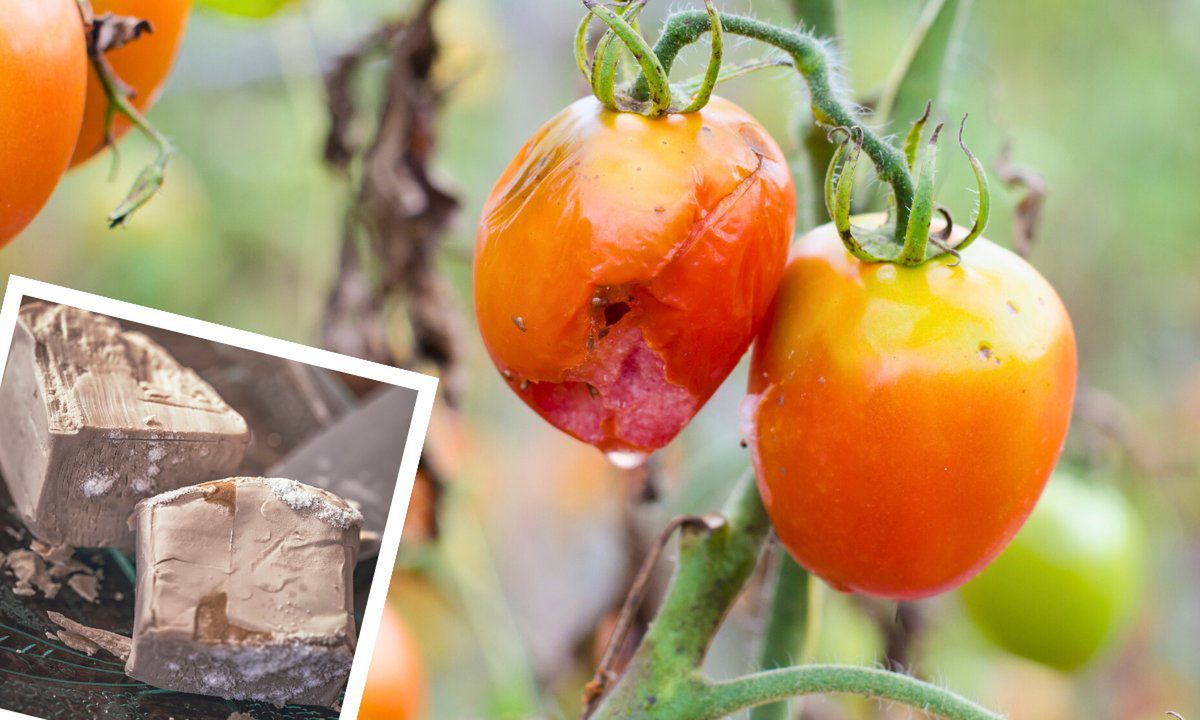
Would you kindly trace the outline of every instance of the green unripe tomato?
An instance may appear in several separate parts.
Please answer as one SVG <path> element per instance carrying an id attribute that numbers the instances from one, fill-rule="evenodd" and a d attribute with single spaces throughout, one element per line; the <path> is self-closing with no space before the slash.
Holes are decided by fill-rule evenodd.
<path id="1" fill-rule="evenodd" d="M 960 589 L 964 604 L 975 625 L 996 644 L 1017 655 L 1066 671 L 1078 670 L 1120 637 L 1142 592 L 1144 536 L 1140 521 L 1126 499 L 1113 487 L 1084 482 L 1061 470 L 1054 474 L 1033 513 L 1007 549 L 977 577 Z"/>
<path id="2" fill-rule="evenodd" d="M 229 15 L 250 18 L 261 19 L 271 16 L 286 6 L 292 4 L 294 0 L 197 0 L 198 4 L 207 8 Z"/>

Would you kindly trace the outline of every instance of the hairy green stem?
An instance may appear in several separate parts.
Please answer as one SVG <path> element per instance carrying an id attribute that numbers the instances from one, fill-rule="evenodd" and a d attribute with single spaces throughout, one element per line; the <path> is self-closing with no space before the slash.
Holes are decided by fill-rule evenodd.
<path id="1" fill-rule="evenodd" d="M 764 631 L 764 643 L 760 660 L 760 668 L 764 670 L 783 668 L 798 662 L 801 650 L 806 642 L 806 630 L 809 613 L 809 573 L 799 566 L 787 551 L 780 548 L 779 559 L 770 612 Z M 789 720 L 789 705 L 785 701 L 760 706 L 751 711 L 750 720 Z"/>
<path id="2" fill-rule="evenodd" d="M 871 159 L 881 180 L 891 186 L 895 198 L 896 210 L 895 241 L 902 246 L 915 188 L 904 155 L 859 122 L 852 111 L 841 102 L 834 88 L 833 75 L 825 49 L 819 41 L 808 35 L 783 29 L 749 17 L 720 13 L 720 21 L 725 32 L 764 42 L 782 50 L 790 55 L 796 68 L 808 85 L 814 118 L 821 124 L 859 129 L 862 133 L 862 151 Z M 684 11 L 669 18 L 654 48 L 659 64 L 668 75 L 679 52 L 711 29 L 710 17 L 703 11 Z M 634 97 L 644 98 L 649 88 L 644 78 L 638 78 L 633 91 Z"/>
<path id="3" fill-rule="evenodd" d="M 907 676 L 871 668 L 848 666 L 806 666 L 768 671 L 725 682 L 711 683 L 697 671 L 720 625 L 752 574 L 771 526 L 752 476 L 747 473 L 738 483 L 723 511 L 725 523 L 708 527 L 684 526 L 681 533 L 678 565 L 660 609 L 621 678 L 602 699 L 592 718 L 599 720 L 714 720 L 742 710 L 803 694 L 822 693 L 853 693 L 901 703 L 953 720 L 1002 720 L 999 716 L 951 692 Z"/>
<path id="4" fill-rule="evenodd" d="M 763 672 L 730 681 L 709 685 L 706 692 L 696 698 L 695 713 L 684 716 L 695 720 L 714 720 L 758 704 L 806 694 L 847 693 L 900 703 L 949 720 L 1003 720 L 1003 716 L 993 712 L 953 692 L 909 676 L 875 668 L 831 665 L 808 665 Z"/>

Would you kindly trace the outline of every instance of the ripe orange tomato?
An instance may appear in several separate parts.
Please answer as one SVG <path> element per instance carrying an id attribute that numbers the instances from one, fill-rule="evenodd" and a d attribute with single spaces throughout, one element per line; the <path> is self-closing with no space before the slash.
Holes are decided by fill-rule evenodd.
<path id="1" fill-rule="evenodd" d="M 106 55 L 116 75 L 136 93 L 130 101 L 143 113 L 155 102 L 177 55 L 191 7 L 191 0 L 92 0 L 93 11 L 98 16 L 105 12 L 148 20 L 154 30 L 121 48 L 109 51 Z M 79 165 L 104 149 L 104 126 L 108 103 L 104 91 L 94 70 L 89 67 L 88 73 L 86 110 L 71 166 Z M 119 138 L 132 126 L 127 119 L 119 115 L 114 118 L 114 137 Z"/>
<path id="2" fill-rule="evenodd" d="M 75 0 L 0 0 L 0 137 L 0 244 L 2 248 L 34 218 L 51 194 L 66 168 L 75 145 L 83 112 L 88 63 L 82 22 Z"/>
<path id="3" fill-rule="evenodd" d="M 487 202 L 477 235 L 474 284 L 478 324 L 492 359 L 524 401 L 556 427 L 607 452 L 644 454 L 668 443 L 707 400 L 745 352 L 769 306 L 783 268 L 794 221 L 794 186 L 782 151 L 755 119 L 732 103 L 715 97 L 702 111 L 655 119 L 607 110 L 592 97 L 580 99 L 544 125 L 520 151 L 497 182 Z"/>
<path id="4" fill-rule="evenodd" d="M 409 630 L 396 609 L 388 605 L 383 616 L 381 628 L 369 669 L 365 692 L 358 715 L 359 720 L 419 720 L 424 717 L 427 687 L 424 666 L 420 652 Z"/>
<path id="5" fill-rule="evenodd" d="M 798 562 L 837 588 L 897 599 L 915 599 L 948 590 L 968 580 L 1001 551 L 1031 512 L 1059 455 L 1069 423 L 1076 380 L 1076 347 L 1071 322 L 1055 290 L 1030 266 L 1014 254 L 982 239 L 964 251 L 960 265 L 945 256 L 913 268 L 860 262 L 845 251 L 834 227 L 826 224 L 797 241 L 774 306 L 754 351 L 744 419 L 763 500 L 780 538 Z M 880 218 L 855 220 L 864 226 Z"/>

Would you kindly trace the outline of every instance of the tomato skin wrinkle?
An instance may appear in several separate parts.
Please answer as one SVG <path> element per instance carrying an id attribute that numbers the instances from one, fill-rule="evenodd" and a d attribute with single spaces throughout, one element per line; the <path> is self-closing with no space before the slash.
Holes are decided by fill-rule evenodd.
<path id="1" fill-rule="evenodd" d="M 497 368 L 522 399 L 554 426 L 607 452 L 645 454 L 665 445 L 683 428 L 736 365 L 759 328 L 781 277 L 794 227 L 794 185 L 783 152 L 754 118 L 728 101 L 716 97 L 700 112 L 655 118 L 608 111 L 590 96 L 574 103 L 542 126 L 518 153 L 494 186 L 478 229 L 474 270 L 475 302 L 481 335 Z"/>
<path id="2" fill-rule="evenodd" d="M 76 143 L 83 114 L 88 65 L 84 33 L 78 8 L 74 0 L 0 0 L 0 78 L 4 78 L 0 99 L 0 134 L 5 139 L 0 145 L 0 248 L 12 240 L 40 211 L 66 169 Z"/>
<path id="3" fill-rule="evenodd" d="M 753 352 L 748 396 L 741 415 L 763 498 L 779 537 L 797 561 L 838 589 L 902 600 L 922 598 L 955 588 L 980 571 L 1012 538 L 1034 506 L 1061 451 L 1070 417 L 1077 372 L 1075 339 L 1070 320 L 1054 289 L 1030 266 L 1014 254 L 982 239 L 964 252 L 960 266 L 942 257 L 916 267 L 861 263 L 846 252 L 833 226 L 825 225 L 798 239 L 771 312 Z M 855 219 L 858 225 L 882 222 L 878 216 Z"/>
<path id="4" fill-rule="evenodd" d="M 147 20 L 153 29 L 126 45 L 105 54 L 116 76 L 134 92 L 130 102 L 143 114 L 157 101 L 178 53 L 192 5 L 192 0 L 91 0 L 93 12 L 98 16 L 108 13 Z M 105 149 L 104 126 L 108 103 L 103 87 L 94 69 L 89 66 L 87 78 L 87 100 L 78 142 L 70 166 L 77 167 Z M 131 127 L 130 121 L 118 113 L 113 122 L 114 137 L 119 140 Z"/>

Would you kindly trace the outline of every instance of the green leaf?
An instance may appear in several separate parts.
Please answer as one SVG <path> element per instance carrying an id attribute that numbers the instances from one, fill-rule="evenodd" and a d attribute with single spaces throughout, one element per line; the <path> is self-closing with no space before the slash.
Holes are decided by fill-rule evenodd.
<path id="1" fill-rule="evenodd" d="M 895 121 L 903 126 L 915 120 L 927 102 L 932 100 L 936 108 L 946 92 L 957 64 L 954 60 L 966 26 L 972 0 L 928 0 L 907 45 L 895 65 L 881 95 L 875 115 L 881 123 Z"/>
<path id="2" fill-rule="evenodd" d="M 271 16 L 286 6 L 293 4 L 294 0 L 198 0 L 198 4 L 207 9 L 216 11 L 224 14 L 247 18 L 261 19 Z"/>

